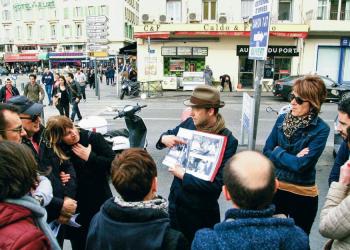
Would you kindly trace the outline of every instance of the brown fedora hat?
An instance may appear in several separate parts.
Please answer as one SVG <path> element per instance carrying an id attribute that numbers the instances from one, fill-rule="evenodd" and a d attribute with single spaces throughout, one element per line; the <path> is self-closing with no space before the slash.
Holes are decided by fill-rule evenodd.
<path id="1" fill-rule="evenodd" d="M 194 89 L 192 94 L 190 98 L 184 101 L 184 105 L 193 107 L 212 108 L 220 108 L 224 106 L 226 104 L 222 101 L 220 101 L 220 95 L 219 91 L 215 88 L 210 86 L 205 85 L 203 86 L 198 86 Z"/>

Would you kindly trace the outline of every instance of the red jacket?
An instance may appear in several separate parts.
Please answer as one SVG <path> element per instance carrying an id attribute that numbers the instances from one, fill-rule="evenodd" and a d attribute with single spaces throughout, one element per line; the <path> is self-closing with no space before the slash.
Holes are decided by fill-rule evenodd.
<path id="1" fill-rule="evenodd" d="M 17 249 L 26 250 L 36 250 L 51 249 L 49 241 L 42 231 L 34 224 L 33 216 L 32 212 L 28 209 L 24 207 L 17 205 L 1 202 L 0 203 L 0 249 L 3 250 Z"/>

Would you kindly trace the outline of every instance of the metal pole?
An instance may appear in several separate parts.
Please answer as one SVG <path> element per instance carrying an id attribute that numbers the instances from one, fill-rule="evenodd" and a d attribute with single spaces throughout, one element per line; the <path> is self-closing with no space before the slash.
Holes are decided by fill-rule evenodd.
<path id="1" fill-rule="evenodd" d="M 99 101 L 100 99 L 100 93 L 99 86 L 100 88 L 99 83 L 99 82 L 97 74 L 97 62 L 95 57 L 94 61 L 94 65 L 95 77 L 95 93 L 98 98 Z"/>
<path id="2" fill-rule="evenodd" d="M 116 80 L 116 94 L 118 98 L 119 95 L 119 63 L 118 56 L 116 56 L 116 73 L 117 71 Z"/>
<path id="3" fill-rule="evenodd" d="M 262 87 L 261 86 L 261 81 L 263 77 L 264 69 L 264 65 L 265 61 L 261 60 L 257 60 L 256 63 L 255 77 L 254 88 L 255 89 L 254 96 L 254 103 L 252 113 L 251 125 L 253 125 L 249 127 L 254 129 L 252 130 L 254 131 L 250 131 L 249 136 L 248 149 L 251 150 L 255 150 L 256 142 L 257 131 L 259 114 L 260 107 L 261 91 Z"/>

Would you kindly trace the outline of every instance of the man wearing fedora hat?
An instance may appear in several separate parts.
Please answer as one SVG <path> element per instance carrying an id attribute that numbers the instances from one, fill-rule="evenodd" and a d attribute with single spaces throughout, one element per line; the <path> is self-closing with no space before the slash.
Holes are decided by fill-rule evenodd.
<path id="1" fill-rule="evenodd" d="M 157 149 L 170 148 L 176 145 L 185 143 L 182 139 L 176 136 L 180 127 L 192 130 L 196 130 L 226 136 L 227 142 L 222 162 L 220 167 L 213 182 L 205 181 L 187 173 L 179 165 L 170 167 L 169 171 L 174 177 L 171 187 L 169 197 L 169 214 L 172 227 L 180 231 L 187 237 L 189 241 L 192 241 L 196 231 L 202 228 L 210 228 L 220 221 L 220 214 L 218 200 L 222 189 L 223 181 L 222 175 L 224 166 L 227 160 L 236 153 L 238 141 L 232 134 L 232 132 L 225 127 L 225 122 L 219 111 L 225 104 L 220 98 L 220 94 L 216 88 L 209 86 L 197 86 L 194 90 L 190 98 L 184 101 L 185 105 L 191 107 L 191 116 L 175 128 L 162 134 L 156 145 Z"/>

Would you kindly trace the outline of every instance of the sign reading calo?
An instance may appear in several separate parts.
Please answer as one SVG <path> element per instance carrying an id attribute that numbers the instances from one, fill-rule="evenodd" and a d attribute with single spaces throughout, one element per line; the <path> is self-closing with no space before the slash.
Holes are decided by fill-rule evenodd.
<path id="1" fill-rule="evenodd" d="M 39 2 L 35 1 L 26 3 L 22 3 L 14 4 L 13 7 L 14 11 L 19 11 L 23 9 L 24 10 L 30 10 L 36 8 L 41 9 L 50 8 L 48 9 L 55 8 L 55 1 L 53 0 L 51 1 L 43 1 Z"/>

